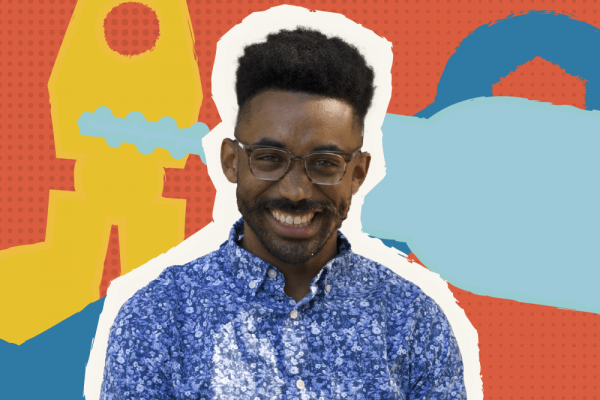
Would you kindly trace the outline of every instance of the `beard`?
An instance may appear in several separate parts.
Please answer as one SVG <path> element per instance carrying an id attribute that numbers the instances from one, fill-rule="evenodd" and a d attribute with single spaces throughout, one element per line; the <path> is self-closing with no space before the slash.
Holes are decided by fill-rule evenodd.
<path id="1" fill-rule="evenodd" d="M 346 218 L 350 206 L 351 198 L 340 203 L 337 207 L 329 202 L 305 199 L 295 203 L 284 198 L 274 199 L 259 199 L 253 205 L 240 193 L 239 184 L 236 191 L 238 208 L 245 221 L 255 234 L 262 245 L 273 257 L 287 264 L 303 264 L 319 253 L 325 246 L 328 241 L 339 229 Z M 314 211 L 318 211 L 313 218 L 321 218 L 320 227 L 314 236 L 308 239 L 296 239 L 282 240 L 269 230 L 265 213 L 270 213 L 272 209 L 277 209 L 283 212 L 294 213 L 300 213 Z"/>

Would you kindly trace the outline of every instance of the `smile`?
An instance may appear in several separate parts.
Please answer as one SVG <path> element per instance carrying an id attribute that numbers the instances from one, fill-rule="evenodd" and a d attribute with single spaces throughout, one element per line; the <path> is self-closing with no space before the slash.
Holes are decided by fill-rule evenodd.
<path id="1" fill-rule="evenodd" d="M 290 214 L 274 209 L 270 209 L 271 212 L 274 218 L 282 224 L 288 226 L 296 228 L 307 226 L 310 224 L 315 214 L 316 213 L 312 212 L 301 214 Z"/>

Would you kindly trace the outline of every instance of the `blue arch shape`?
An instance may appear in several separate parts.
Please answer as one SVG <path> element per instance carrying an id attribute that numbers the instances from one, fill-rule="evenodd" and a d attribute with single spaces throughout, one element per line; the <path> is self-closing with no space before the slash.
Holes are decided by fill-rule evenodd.
<path id="1" fill-rule="evenodd" d="M 462 41 L 455 54 L 450 57 L 438 84 L 436 97 L 433 103 L 414 116 L 428 118 L 445 108 L 462 101 L 479 97 L 492 97 L 492 85 L 521 65 L 531 60 L 537 56 L 558 65 L 568 73 L 586 80 L 586 106 L 588 110 L 600 110 L 600 32 L 596 27 L 564 15 L 543 11 L 508 17 L 493 24 L 480 26 Z"/>

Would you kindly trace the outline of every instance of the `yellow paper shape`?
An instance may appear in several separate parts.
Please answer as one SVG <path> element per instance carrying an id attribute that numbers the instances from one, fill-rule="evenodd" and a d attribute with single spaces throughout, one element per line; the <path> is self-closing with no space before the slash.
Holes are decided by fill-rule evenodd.
<path id="1" fill-rule="evenodd" d="M 178 244 L 184 239 L 185 200 L 162 198 L 165 168 L 184 168 L 187 157 L 176 161 L 166 150 L 158 149 L 148 155 L 139 154 L 135 145 L 125 143 L 117 148 L 110 148 L 102 138 L 87 137 L 80 134 L 77 121 L 84 111 L 93 112 L 100 106 L 109 107 L 115 117 L 125 118 L 130 111 L 140 111 L 148 121 L 156 121 L 165 116 L 174 118 L 179 128 L 189 127 L 197 120 L 202 100 L 202 92 L 186 0 L 135 0 L 155 10 L 159 23 L 160 34 L 154 48 L 139 55 L 128 57 L 111 50 L 106 42 L 103 24 L 108 13 L 124 0 L 78 0 L 49 81 L 49 89 L 56 153 L 58 158 L 75 159 L 74 192 L 51 190 L 45 242 L 15 247 L 0 252 L 0 339 L 18 344 L 41 333 L 99 298 L 99 288 L 111 225 L 118 225 L 121 254 L 121 273 L 125 274 Z"/>

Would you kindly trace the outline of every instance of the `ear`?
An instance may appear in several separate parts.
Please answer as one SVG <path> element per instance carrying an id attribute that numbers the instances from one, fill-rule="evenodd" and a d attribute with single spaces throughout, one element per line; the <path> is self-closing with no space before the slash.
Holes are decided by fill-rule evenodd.
<path id="1" fill-rule="evenodd" d="M 368 152 L 364 152 L 359 155 L 359 157 L 354 165 L 352 173 L 352 195 L 356 194 L 359 189 L 363 183 L 367 175 L 370 166 L 371 156 Z"/>
<path id="2" fill-rule="evenodd" d="M 238 163 L 238 146 L 231 139 L 225 138 L 222 143 L 220 156 L 221 160 L 222 169 L 227 179 L 232 183 L 237 183 L 237 179 L 238 175 L 237 173 Z"/>

